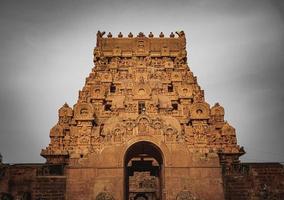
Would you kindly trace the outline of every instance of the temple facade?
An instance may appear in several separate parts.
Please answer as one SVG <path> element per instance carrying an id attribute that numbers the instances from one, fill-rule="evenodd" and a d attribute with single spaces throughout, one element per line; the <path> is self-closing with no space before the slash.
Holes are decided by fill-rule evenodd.
<path id="1" fill-rule="evenodd" d="M 151 33 L 146 37 L 142 32 L 135 36 L 131 33 L 125 37 L 120 33 L 117 37 L 98 31 L 97 36 L 97 44 L 94 50 L 94 65 L 81 90 L 76 104 L 72 108 L 66 103 L 58 110 L 58 121 L 50 130 L 50 144 L 40 152 L 46 160 L 46 164 L 21 164 L 15 165 L 1 164 L 0 186 L 3 198 L 50 199 L 87 200 L 194 200 L 253 199 L 271 198 L 280 199 L 284 196 L 283 165 L 276 163 L 250 164 L 240 163 L 239 157 L 245 153 L 244 149 L 237 144 L 236 131 L 224 118 L 225 112 L 223 107 L 217 103 L 211 106 L 205 101 L 204 93 L 190 69 L 187 62 L 186 40 L 184 31 L 172 33 L 166 38 L 162 32 L 157 38 Z"/>

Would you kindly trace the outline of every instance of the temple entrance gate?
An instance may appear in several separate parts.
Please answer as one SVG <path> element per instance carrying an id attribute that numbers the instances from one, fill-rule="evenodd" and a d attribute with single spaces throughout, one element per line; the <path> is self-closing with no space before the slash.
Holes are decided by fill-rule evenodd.
<path id="1" fill-rule="evenodd" d="M 150 142 L 142 141 L 136 143 L 129 147 L 125 154 L 124 161 L 124 196 L 126 200 L 157 200 L 162 199 L 163 173 L 163 156 L 160 148 Z"/>
<path id="2" fill-rule="evenodd" d="M 132 33 L 126 38 L 121 34 L 114 38 L 110 32 L 105 38 L 104 33 L 99 31 L 97 35 L 97 44 L 94 50 L 94 67 L 89 75 L 83 88 L 79 93 L 78 102 L 72 107 L 65 103 L 59 110 L 57 122 L 50 132 L 51 141 L 49 146 L 42 150 L 41 155 L 46 158 L 48 164 L 61 164 L 66 166 L 66 199 L 70 200 L 85 199 L 92 199 L 145 200 L 188 199 L 192 197 L 207 200 L 220 200 L 224 198 L 221 166 L 231 169 L 239 163 L 239 158 L 245 151 L 237 144 L 235 129 L 224 119 L 225 112 L 223 107 L 217 103 L 212 107 L 205 101 L 204 92 L 198 83 L 196 78 L 189 68 L 186 53 L 186 39 L 183 31 L 177 33 L 177 37 L 173 33 L 167 38 L 162 33 L 156 38 L 151 32 L 148 37 L 141 32 L 135 38 Z"/>

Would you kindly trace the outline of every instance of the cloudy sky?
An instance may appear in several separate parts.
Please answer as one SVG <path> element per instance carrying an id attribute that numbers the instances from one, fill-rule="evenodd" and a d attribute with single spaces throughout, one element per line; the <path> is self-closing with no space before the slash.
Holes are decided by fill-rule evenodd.
<path id="1" fill-rule="evenodd" d="M 249 162 L 279 161 L 284 163 L 284 132 L 282 128 L 284 123 L 284 65 L 284 5 L 282 0 L 177 0 L 173 1 L 163 0 L 136 0 L 93 1 L 89 0 L 59 0 L 55 1 L 39 0 L 0 0 L 0 151 L 4 158 L 4 162 L 14 163 L 21 162 L 44 162 L 38 153 L 49 144 L 49 130 L 57 121 L 57 110 L 66 102 L 70 105 L 74 104 L 78 96 L 78 90 L 82 88 L 85 80 L 92 68 L 92 51 L 96 42 L 96 30 L 111 31 L 115 36 L 120 31 L 126 36 L 130 31 L 135 34 L 141 31 L 147 34 L 151 31 L 157 35 L 162 31 L 167 35 L 176 30 L 184 30 L 187 38 L 187 46 L 190 68 L 198 78 L 198 82 L 205 91 L 206 99 L 212 106 L 216 101 L 225 107 L 226 113 L 225 117 L 237 130 L 238 143 L 246 149 L 247 153 L 241 160 Z"/>

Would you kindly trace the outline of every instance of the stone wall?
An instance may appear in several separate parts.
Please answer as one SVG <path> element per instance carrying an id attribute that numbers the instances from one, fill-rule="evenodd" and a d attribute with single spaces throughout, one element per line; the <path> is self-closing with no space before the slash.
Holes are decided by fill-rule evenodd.
<path id="1" fill-rule="evenodd" d="M 7 198 L 5 199 L 37 200 L 61 200 L 65 199 L 66 183 L 66 178 L 64 175 L 63 166 L 53 166 L 42 164 L 15 164 L 13 165 L 2 165 L 2 177 L 0 177 L 0 188 L 1 200 Z"/>
<path id="2" fill-rule="evenodd" d="M 95 178 L 98 175 L 96 170 L 89 168 L 77 169 L 79 168 L 68 169 L 67 172 L 69 177 L 68 182 L 68 186 L 66 189 L 66 177 L 61 174 L 54 174 L 42 169 L 46 168 L 46 164 L 19 164 L 15 165 L 1 165 L 0 190 L 0 199 L 9 199 L 38 200 L 42 199 L 49 200 L 80 199 L 93 199 L 96 197 L 89 194 L 93 193 L 97 193 L 115 189 L 119 190 L 123 180 L 116 179 L 117 185 L 112 188 L 106 187 L 103 184 L 94 186 Z M 278 163 L 243 163 L 233 169 L 223 171 L 223 180 L 225 196 L 225 200 L 279 200 L 284 199 L 284 168 L 282 164 Z M 187 188 L 196 193 L 203 187 L 202 182 L 209 181 L 212 187 L 217 184 L 222 184 L 222 181 L 216 179 L 214 183 L 214 176 L 213 172 L 218 174 L 218 168 L 214 171 L 204 169 L 192 168 L 188 171 L 182 174 L 177 174 L 177 177 L 183 177 L 181 182 L 174 178 L 173 174 L 176 174 L 174 169 L 168 168 L 166 174 L 170 173 L 173 178 L 167 183 L 169 187 L 176 188 L 178 184 L 188 185 L 190 188 L 185 187 L 182 195 L 187 195 Z M 108 182 L 108 179 L 104 179 L 96 183 Z M 67 196 L 71 189 L 74 196 Z M 198 180 L 192 177 L 201 177 L 198 185 Z M 170 192 L 166 196 L 171 197 Z M 204 199 L 199 196 L 199 200 Z M 116 173 L 108 173 L 114 175 Z M 203 195 L 206 195 L 203 190 Z M 113 176 L 112 179 L 116 178 Z"/>
<path id="3" fill-rule="evenodd" d="M 225 198 L 228 200 L 261 200 L 265 199 L 270 200 L 277 200 L 284 199 L 284 168 L 282 164 L 278 163 L 242 163 L 237 169 L 229 171 L 224 171 L 224 182 Z"/>
<path id="4" fill-rule="evenodd" d="M 66 183 L 66 177 L 64 176 L 45 176 L 41 177 L 36 177 L 36 179 L 34 183 L 33 192 L 32 190 L 33 198 L 33 199 L 38 200 L 42 199 L 55 200 L 63 200 L 65 199 Z"/>

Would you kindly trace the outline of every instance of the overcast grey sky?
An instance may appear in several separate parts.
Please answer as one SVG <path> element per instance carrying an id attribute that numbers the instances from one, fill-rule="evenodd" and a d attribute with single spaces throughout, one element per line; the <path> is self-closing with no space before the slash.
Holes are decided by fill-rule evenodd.
<path id="1" fill-rule="evenodd" d="M 41 162 L 45 160 L 39 156 L 40 151 L 49 144 L 49 130 L 57 121 L 57 110 L 66 102 L 73 106 L 78 96 L 78 90 L 82 88 L 85 80 L 92 68 L 92 51 L 95 45 L 97 30 L 109 31 L 116 35 L 120 31 L 126 36 L 130 31 L 135 34 L 141 31 L 147 34 L 151 31 L 157 35 L 162 31 L 168 36 L 171 31 L 184 30 L 187 38 L 187 46 L 190 68 L 198 78 L 198 82 L 205 91 L 205 98 L 212 106 L 216 101 L 225 107 L 225 118 L 236 128 L 238 143 L 246 149 L 247 153 L 241 160 L 250 162 L 277 161 L 284 162 L 284 132 L 282 128 L 284 123 L 284 81 L 283 77 L 284 51 L 284 1 L 278 0 L 185 0 L 181 1 L 127 0 L 104 1 L 62 0 L 53 1 L 41 0 L 0 0 L 0 150 L 6 162 Z"/>

